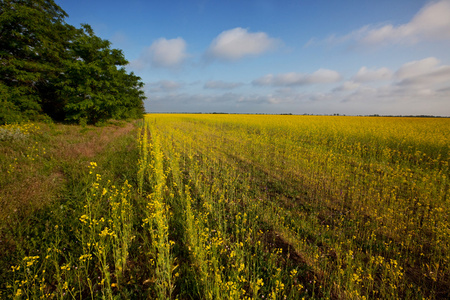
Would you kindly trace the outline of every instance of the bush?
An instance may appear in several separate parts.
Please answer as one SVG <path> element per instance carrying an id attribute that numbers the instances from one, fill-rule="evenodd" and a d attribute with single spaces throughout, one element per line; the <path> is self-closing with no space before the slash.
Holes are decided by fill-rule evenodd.
<path id="1" fill-rule="evenodd" d="M 16 124 L 12 124 L 0 126 L 0 141 L 7 141 L 22 140 L 26 139 L 29 134 L 37 130 L 38 128 L 37 126 L 31 123 L 27 123 L 22 125 Z"/>

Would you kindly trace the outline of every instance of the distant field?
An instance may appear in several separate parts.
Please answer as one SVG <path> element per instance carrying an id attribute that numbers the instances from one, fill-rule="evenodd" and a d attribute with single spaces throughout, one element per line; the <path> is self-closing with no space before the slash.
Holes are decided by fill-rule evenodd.
<path id="1" fill-rule="evenodd" d="M 21 163 L 55 176 L 61 190 L 31 211 L 11 205 L 2 222 L 0 250 L 7 254 L 1 261 L 1 296 L 83 299 L 112 298 L 205 299 L 365 299 L 450 299 L 450 228 L 449 173 L 450 119 L 306 116 L 150 114 L 133 131 L 114 127 L 102 129 L 91 127 L 74 130 L 81 140 L 97 135 L 99 140 L 112 137 L 92 154 L 70 159 L 59 158 L 63 167 L 53 163 L 56 157 L 42 154 L 42 144 L 49 148 L 58 137 L 57 128 L 44 127 L 28 134 L 26 145 L 36 142 L 35 150 L 25 149 L 24 140 L 0 141 L 2 173 L 8 174 L 1 182 L 0 201 L 12 193 L 21 175 Z M 15 224 L 5 220 L 15 209 L 23 209 Z M 26 161 L 30 152 L 40 163 Z"/>

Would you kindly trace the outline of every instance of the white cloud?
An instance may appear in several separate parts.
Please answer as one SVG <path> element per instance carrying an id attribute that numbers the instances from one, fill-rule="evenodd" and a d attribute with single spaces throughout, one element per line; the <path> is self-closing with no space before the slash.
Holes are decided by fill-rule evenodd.
<path id="1" fill-rule="evenodd" d="M 305 113 L 322 114 L 331 114 L 335 113 L 346 114 L 358 114 L 367 115 L 371 114 L 390 115 L 433 115 L 450 116 L 450 88 L 438 90 L 427 88 L 416 89 L 400 86 L 395 82 L 379 87 L 360 85 L 355 90 L 352 84 L 347 92 L 323 91 L 309 92 L 292 89 L 282 88 L 271 93 L 250 94 L 240 93 L 218 93 L 206 94 L 201 92 L 156 94 L 150 95 L 146 101 L 147 111 L 160 112 L 236 112 L 241 113 L 245 112 L 252 113 L 290 113 L 301 114 Z"/>
<path id="2" fill-rule="evenodd" d="M 378 81 L 391 79 L 392 75 L 392 73 L 388 68 L 382 67 L 384 68 L 374 69 L 369 69 L 364 66 L 359 69 L 359 70 L 355 76 L 353 77 L 354 81 L 361 82 Z"/>
<path id="3" fill-rule="evenodd" d="M 304 103 L 311 102 L 310 95 L 306 95 L 298 93 L 281 94 L 277 92 L 270 94 L 255 94 L 233 93 L 228 92 L 215 94 L 194 93 L 177 93 L 166 95 L 156 94 L 148 98 L 145 103 L 147 111 L 160 112 L 217 112 L 240 113 L 246 112 L 249 113 L 280 113 L 299 112 L 292 108 L 292 105 L 296 106 L 300 103 Z"/>
<path id="4" fill-rule="evenodd" d="M 180 37 L 174 39 L 169 39 L 161 38 L 153 42 L 152 45 L 143 51 L 139 58 L 131 63 L 131 66 L 136 68 L 141 69 L 145 68 L 149 66 L 157 67 L 170 68 L 175 68 L 180 66 L 185 60 L 189 56 L 186 52 L 186 42 Z"/>
<path id="5" fill-rule="evenodd" d="M 341 79 L 341 75 L 337 72 L 333 70 L 324 69 L 320 69 L 310 74 L 299 73 L 293 72 L 275 75 L 269 74 L 257 79 L 252 82 L 254 85 L 263 86 L 294 86 L 314 84 L 321 83 L 330 83 L 339 81 Z"/>
<path id="6" fill-rule="evenodd" d="M 149 49 L 152 54 L 152 64 L 158 67 L 176 67 L 182 64 L 187 57 L 186 50 L 186 43 L 181 37 L 174 39 L 168 40 L 164 38 L 161 38 L 157 40 L 151 45 Z"/>
<path id="7" fill-rule="evenodd" d="M 421 60 L 409 62 L 400 67 L 395 74 L 399 81 L 397 85 L 417 89 L 428 89 L 432 90 L 445 89 L 450 86 L 450 65 L 441 65 L 438 59 L 430 57 Z"/>
<path id="8" fill-rule="evenodd" d="M 181 88 L 183 85 L 182 83 L 169 80 L 161 80 L 157 82 L 146 83 L 146 88 L 147 86 L 149 92 L 152 93 L 168 92 L 172 92 Z"/>
<path id="9" fill-rule="evenodd" d="M 446 0 L 443 0 L 438 2 L 432 3 L 422 8 L 413 18 L 409 23 L 396 26 L 389 24 L 379 28 L 368 30 L 361 41 L 367 45 L 374 45 L 382 43 L 415 43 L 423 41 L 450 39 L 450 1 Z"/>
<path id="10" fill-rule="evenodd" d="M 396 73 L 396 77 L 400 79 L 404 79 L 418 76 L 426 74 L 431 72 L 439 65 L 439 60 L 433 57 L 429 57 L 418 61 L 414 61 L 406 63 L 400 67 Z"/>
<path id="11" fill-rule="evenodd" d="M 424 8 L 414 17 L 412 21 L 408 24 L 412 31 L 414 31 L 422 37 L 432 39 L 450 39 L 450 1 L 444 0 L 429 5 Z"/>
<path id="12" fill-rule="evenodd" d="M 396 70 L 389 70 L 385 68 L 361 68 L 356 75 L 344 82 L 340 82 L 338 88 L 334 85 L 326 86 L 316 90 L 307 88 L 299 90 L 298 86 L 323 83 L 332 83 L 340 80 L 341 76 L 337 71 L 321 69 L 311 73 L 297 73 L 269 74 L 253 81 L 254 85 L 277 87 L 269 91 L 265 89 L 250 92 L 246 89 L 239 89 L 239 93 L 227 91 L 242 84 L 237 82 L 217 81 L 209 81 L 204 84 L 199 82 L 189 83 L 167 80 L 163 80 L 147 84 L 146 90 L 150 99 L 146 101 L 147 111 L 188 112 L 202 112 L 297 113 L 304 113 L 327 114 L 332 113 L 348 114 L 413 115 L 433 115 L 450 116 L 450 65 L 444 64 L 434 57 L 429 57 L 424 59 L 405 63 Z M 384 80 L 387 73 L 390 80 Z M 213 90 L 207 92 L 203 90 L 208 88 Z M 356 81 L 357 75 L 360 81 Z"/>
<path id="13" fill-rule="evenodd" d="M 233 89 L 239 87 L 243 85 L 243 83 L 235 82 L 228 82 L 222 81 L 218 80 L 220 81 L 209 81 L 205 83 L 204 88 L 207 89 Z"/>
<path id="14" fill-rule="evenodd" d="M 266 33 L 262 32 L 251 33 L 246 29 L 238 27 L 233 29 L 222 32 L 213 40 L 206 53 L 206 57 L 210 59 L 219 59 L 229 61 L 235 61 L 247 56 L 258 55 L 276 48 L 280 44 L 279 40 L 269 37 Z"/>
<path id="15" fill-rule="evenodd" d="M 341 80 L 341 76 L 337 71 L 325 69 L 320 69 L 310 75 L 307 75 L 307 83 L 329 83 L 336 82 L 340 80 Z"/>
<path id="16" fill-rule="evenodd" d="M 351 91 L 356 89 L 360 87 L 360 83 L 352 81 L 346 81 L 340 86 L 334 89 L 333 91 L 339 92 L 340 91 Z"/>
<path id="17" fill-rule="evenodd" d="M 417 38 L 411 28 L 407 24 L 397 27 L 389 24 L 379 28 L 367 30 L 361 40 L 362 43 L 369 46 L 373 45 L 377 45 L 389 43 L 416 42 L 417 42 Z"/>
<path id="18" fill-rule="evenodd" d="M 349 93 L 343 93 L 335 95 L 343 97 L 340 102 L 346 103 L 349 102 L 356 108 L 361 111 L 366 111 L 366 114 L 374 113 L 397 115 L 433 115 L 450 116 L 450 65 L 444 65 L 437 59 L 433 57 L 429 57 L 424 59 L 410 62 L 404 64 L 391 76 L 391 80 L 381 86 L 377 84 L 371 86 L 369 81 L 366 85 L 361 85 L 353 89 L 348 89 Z M 343 86 L 332 91 L 344 92 L 347 90 Z"/>
<path id="19" fill-rule="evenodd" d="M 357 94 L 360 94 L 362 88 L 373 88 L 368 85 L 362 86 L 360 83 L 370 84 L 371 82 L 382 81 L 387 81 L 386 85 L 374 89 L 378 91 L 385 97 L 395 97 L 393 96 L 403 97 L 415 95 L 442 95 L 450 85 L 450 65 L 443 65 L 436 57 L 429 57 L 424 59 L 408 62 L 399 67 L 395 73 L 386 68 L 372 69 L 368 69 L 365 67 L 360 68 L 356 75 L 352 77 L 352 81 L 348 81 L 333 90 L 341 92 L 344 91 L 359 90 Z"/>
<path id="20" fill-rule="evenodd" d="M 392 24 L 382 25 L 384 26 L 367 25 L 344 36 L 338 36 L 332 35 L 322 41 L 318 41 L 313 38 L 304 46 L 323 43 L 330 44 L 337 44 L 353 40 L 365 46 L 377 46 L 389 44 L 413 44 L 430 41 L 446 40 L 450 40 L 450 0 L 442 0 L 437 2 L 432 2 L 424 7 L 407 23 L 396 26 Z"/>

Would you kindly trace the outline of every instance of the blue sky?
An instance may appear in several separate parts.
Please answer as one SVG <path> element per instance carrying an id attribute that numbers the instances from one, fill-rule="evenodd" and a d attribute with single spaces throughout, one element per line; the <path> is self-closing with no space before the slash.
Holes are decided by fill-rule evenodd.
<path id="1" fill-rule="evenodd" d="M 200 112 L 329 114 L 366 115 L 371 114 L 394 115 L 435 115 L 450 116 L 450 0 L 433 1 L 405 0 L 350 1 L 324 0 L 166 0 L 162 1 L 138 0 L 55 0 L 69 14 L 68 23 L 78 26 L 82 23 L 90 23 L 98 36 L 111 41 L 114 48 L 122 49 L 129 63 L 127 70 L 132 71 L 143 79 L 146 96 L 145 107 L 148 112 Z"/>

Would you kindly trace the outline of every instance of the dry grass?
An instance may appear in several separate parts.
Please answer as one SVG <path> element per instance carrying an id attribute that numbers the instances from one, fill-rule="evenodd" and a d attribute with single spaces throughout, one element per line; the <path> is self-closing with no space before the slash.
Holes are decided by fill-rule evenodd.
<path id="1" fill-rule="evenodd" d="M 67 125 L 60 125 L 57 131 L 57 135 L 54 140 L 54 146 L 52 154 L 56 157 L 64 159 L 69 159 L 92 158 L 102 152 L 113 141 L 120 137 L 128 134 L 136 128 L 132 123 L 127 123 L 124 127 L 113 125 L 99 128 L 92 126 L 86 127 L 86 129 L 81 129 L 77 126 Z"/>
<path id="2" fill-rule="evenodd" d="M 4 187 L 4 191 L 2 192 L 1 201 L 2 210 L 0 212 L 0 219 L 5 223 L 15 220 L 17 216 L 24 216 L 28 215 L 34 211 L 41 208 L 56 198 L 64 182 L 63 175 L 59 172 L 53 172 L 48 176 L 38 176 L 38 175 L 27 177 L 18 184 L 10 184 Z"/>

